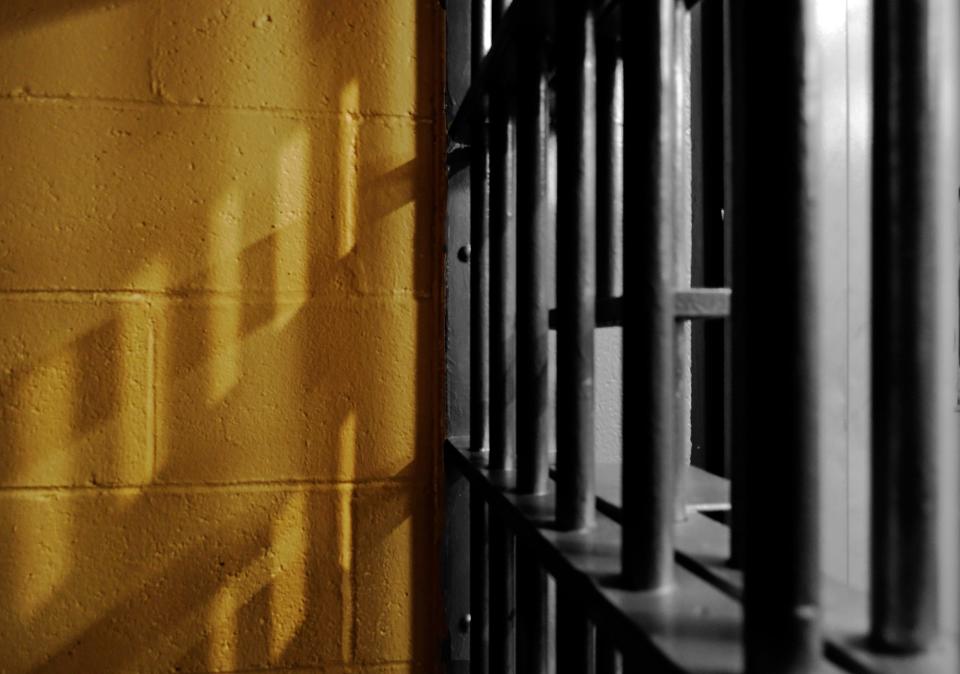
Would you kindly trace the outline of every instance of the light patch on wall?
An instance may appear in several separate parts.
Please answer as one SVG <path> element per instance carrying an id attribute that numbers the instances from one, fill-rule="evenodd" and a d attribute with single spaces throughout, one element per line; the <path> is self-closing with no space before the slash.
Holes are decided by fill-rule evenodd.
<path id="1" fill-rule="evenodd" d="M 31 447 L 42 447 L 44 451 L 32 453 L 29 460 L 23 464 L 15 477 L 24 483 L 59 484 L 72 478 L 74 454 L 71 450 L 73 431 L 72 427 L 75 392 L 69 384 L 76 376 L 77 364 L 74 351 L 68 348 L 64 348 L 26 370 L 15 392 L 16 408 L 21 412 L 15 416 L 15 446 L 20 448 Z"/>
<path id="2" fill-rule="evenodd" d="M 270 655 L 273 662 L 278 662 L 305 620 L 307 600 L 307 585 L 306 568 L 308 543 L 307 538 L 307 493 L 299 492 L 291 495 L 272 524 L 272 562 Z"/>
<path id="3" fill-rule="evenodd" d="M 73 539 L 68 509 L 51 507 L 41 507 L 38 501 L 21 501 L 16 510 L 16 525 L 5 543 L 16 555 L 16 565 L 14 571 L 18 579 L 10 584 L 19 590 L 9 594 L 10 607 L 24 625 L 30 624 L 31 620 L 57 597 L 71 570 L 72 551 L 67 543 Z"/>
<path id="4" fill-rule="evenodd" d="M 237 636 L 238 632 L 237 623 L 237 616 L 238 604 L 233 587 L 227 582 L 219 588 L 210 603 L 208 611 L 209 646 L 207 663 L 210 671 L 232 671 L 236 669 Z"/>
<path id="5" fill-rule="evenodd" d="M 340 164 L 339 171 L 339 203 L 341 219 L 338 235 L 338 243 L 337 247 L 338 257 L 342 259 L 350 254 L 356 246 L 356 237 L 358 202 L 358 187 L 357 166 L 359 154 L 359 82 L 355 79 L 347 83 L 341 92 L 339 109 L 343 111 L 340 124 L 338 155 Z"/>
<path id="6" fill-rule="evenodd" d="M 338 489 L 340 522 L 339 563 L 341 571 L 341 602 L 342 656 L 345 662 L 352 662 L 354 635 L 354 603 L 352 579 L 353 573 L 353 549 L 352 506 L 355 486 L 349 482 L 355 479 L 355 466 L 357 422 L 356 412 L 350 409 L 341 423 L 339 434 L 339 466 L 341 479 L 348 482 Z"/>
<path id="7" fill-rule="evenodd" d="M 211 277 L 216 287 L 240 288 L 242 283 L 240 260 L 242 249 L 241 225 L 242 221 L 242 198 L 237 187 L 232 185 L 222 196 L 216 204 L 211 215 L 211 230 L 209 256 L 211 263 Z M 242 323 L 241 306 L 237 303 L 224 306 L 221 311 L 210 312 L 211 352 L 208 364 L 208 397 L 211 402 L 220 403 L 238 383 L 240 375 L 240 338 Z"/>
<path id="8" fill-rule="evenodd" d="M 210 632 L 210 644 L 208 652 L 208 663 L 211 671 L 234 671 L 237 667 L 237 655 L 240 644 L 239 612 L 252 601 L 254 597 L 270 583 L 274 573 L 274 549 L 267 548 L 239 572 L 226 578 L 218 589 L 208 608 L 208 628 Z M 242 637 L 251 638 L 248 632 Z"/>
<path id="9" fill-rule="evenodd" d="M 278 253 L 276 257 L 275 278 L 275 288 L 280 288 L 307 279 L 309 274 L 309 252 L 308 243 L 310 176 L 309 165 L 311 140 L 308 130 L 301 125 L 286 141 L 280 150 L 278 158 L 278 178 L 276 202 L 276 221 Z M 283 328 L 302 307 L 304 301 L 288 303 L 277 302 L 278 307 L 274 328 Z"/>

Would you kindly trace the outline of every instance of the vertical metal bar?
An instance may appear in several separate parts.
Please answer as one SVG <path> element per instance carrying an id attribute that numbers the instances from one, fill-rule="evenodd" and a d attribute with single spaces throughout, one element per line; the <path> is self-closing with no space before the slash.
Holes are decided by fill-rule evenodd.
<path id="1" fill-rule="evenodd" d="M 733 402 L 745 405 L 736 418 L 747 422 L 742 437 L 744 441 L 746 544 L 744 551 L 744 632 L 746 671 L 751 674 L 816 672 L 821 653 L 819 596 L 818 465 L 821 402 L 829 396 L 822 373 L 822 277 L 817 266 L 822 227 L 816 181 L 819 153 L 815 24 L 814 0 L 783 0 L 774 6 L 755 1 L 732 4 L 731 22 L 736 23 L 743 61 L 734 65 L 742 76 L 739 91 L 742 97 L 742 188 L 749 198 L 737 203 L 735 241 L 743 282 L 734 289 L 736 318 L 735 349 L 742 349 L 743 396 Z M 770 226 L 770 213 L 776 213 L 777 226 Z"/>
<path id="2" fill-rule="evenodd" d="M 660 589 L 672 584 L 675 489 L 674 355 L 672 194 L 673 129 L 671 73 L 674 0 L 624 3 L 624 32 L 633 36 L 623 44 L 625 118 L 629 120 L 624 129 L 624 155 L 629 159 L 624 168 L 624 183 L 631 187 L 624 192 L 624 255 L 631 262 L 624 267 L 623 354 L 623 479 L 622 572 L 626 586 L 636 589 Z"/>
<path id="3" fill-rule="evenodd" d="M 478 451 L 488 450 L 489 426 L 489 382 L 488 375 L 489 353 L 489 250 L 489 157 L 486 140 L 487 128 L 485 113 L 478 115 L 473 123 L 471 148 L 470 237 L 470 420 L 471 450 Z M 479 82 L 480 64 L 490 45 L 490 0 L 473 0 L 471 23 L 471 61 L 473 83 Z"/>
<path id="4" fill-rule="evenodd" d="M 517 566 L 517 593 L 516 597 L 518 614 L 517 631 L 517 671 L 523 674 L 547 674 L 549 657 L 548 646 L 548 577 L 539 564 L 535 552 L 522 546 L 518 549 Z"/>
<path id="5" fill-rule="evenodd" d="M 490 211 L 489 219 L 490 233 L 490 340 L 489 347 L 490 403 L 489 414 L 490 450 L 489 465 L 492 470 L 513 470 L 515 463 L 515 408 L 516 266 L 514 202 L 515 196 L 515 125 L 511 117 L 509 92 L 492 86 L 489 91 Z M 500 518 L 491 516 L 489 535 L 489 670 L 498 674 L 514 674 L 516 661 L 515 588 L 516 539 Z M 492 29 L 495 34 L 508 2 L 504 0 L 492 0 Z"/>
<path id="6" fill-rule="evenodd" d="M 516 670 L 516 586 L 515 582 L 516 538 L 499 517 L 491 515 L 489 534 L 489 583 L 489 670 L 501 674 L 513 674 Z"/>
<path id="7" fill-rule="evenodd" d="M 596 674 L 621 674 L 622 670 L 622 665 L 620 656 L 613 644 L 605 635 L 603 631 L 598 627 L 596 631 Z"/>
<path id="8" fill-rule="evenodd" d="M 670 139 L 673 172 L 672 205 L 673 260 L 671 282 L 673 290 L 689 289 L 691 282 L 693 197 L 692 189 L 691 104 L 691 15 L 685 4 L 675 2 L 671 48 L 672 75 L 670 85 L 673 122 Z M 685 485 L 691 454 L 692 391 L 692 321 L 674 321 L 675 342 L 674 351 L 675 363 L 673 409 L 675 432 L 673 454 L 675 462 L 674 485 L 675 521 L 683 521 L 686 517 Z"/>
<path id="9" fill-rule="evenodd" d="M 488 674 L 488 664 L 489 623 L 488 618 L 488 545 L 487 506 L 482 493 L 477 487 L 471 487 L 470 492 L 470 668 L 471 674 Z"/>
<path id="10" fill-rule="evenodd" d="M 743 63 L 741 27 L 733 18 L 735 0 L 724 0 L 723 10 L 724 52 L 723 100 L 724 112 L 724 254 L 726 274 L 733 292 L 731 318 L 727 322 L 725 333 L 725 349 L 724 414 L 729 423 L 725 437 L 727 470 L 731 478 L 730 567 L 742 569 L 745 546 L 746 530 L 745 438 L 748 427 L 748 408 L 743 400 L 744 388 L 742 384 L 748 355 L 744 350 L 733 348 L 734 336 L 742 331 L 741 322 L 743 314 L 739 311 L 738 288 L 744 288 L 743 246 L 734 245 L 734 238 L 740 231 L 733 228 L 739 217 L 739 204 L 743 203 L 745 183 L 742 172 L 743 105 L 742 78 L 739 65 Z"/>
<path id="11" fill-rule="evenodd" d="M 547 185 L 547 163 L 549 132 L 549 99 L 544 40 L 545 5 L 528 2 L 525 26 L 527 34 L 518 64 L 517 159 L 517 383 L 517 488 L 520 493 L 540 494 L 547 491 L 550 432 L 548 365 L 549 361 L 549 341 L 547 285 L 548 262 L 546 258 L 550 225 Z"/>
<path id="12" fill-rule="evenodd" d="M 562 529 L 579 529 L 593 526 L 595 518 L 594 437 L 594 404 L 595 252 L 595 61 L 593 19 L 590 0 L 564 0 L 558 4 L 558 64 L 557 115 L 558 137 L 557 290 L 558 320 L 557 341 L 557 521 Z"/>
<path id="13" fill-rule="evenodd" d="M 693 287 L 729 287 L 724 261 L 724 185 L 723 146 L 725 118 L 723 107 L 724 60 L 723 39 L 723 2 L 697 3 L 691 11 L 693 22 L 692 115 L 693 177 Z M 710 472 L 719 475 L 727 474 L 726 456 L 725 377 L 725 334 L 730 321 L 694 321 L 693 326 L 693 461 Z"/>
<path id="14" fill-rule="evenodd" d="M 620 32 L 618 24 L 613 35 L 597 36 L 597 167 L 597 240 L 596 244 L 597 298 L 615 298 L 622 293 L 623 269 L 623 63 L 620 57 Z"/>
<path id="15" fill-rule="evenodd" d="M 955 88 L 956 64 L 952 47 L 958 41 L 956 0 L 876 0 L 874 18 L 874 66 L 872 372 L 873 409 L 871 640 L 877 647 L 898 651 L 922 651 L 931 645 L 938 634 L 938 464 L 944 451 L 956 451 L 949 429 L 953 417 L 946 380 L 954 375 L 949 345 L 943 338 L 955 329 L 944 307 L 944 297 L 954 297 L 956 260 L 945 260 L 942 252 L 955 250 L 954 221 L 942 204 L 953 202 L 956 174 L 949 161 L 956 156 L 956 134 L 944 135 L 938 126 L 950 113 L 943 107 L 943 93 Z"/>
<path id="16" fill-rule="evenodd" d="M 595 635 L 593 627 L 587 617 L 580 595 L 558 582 L 557 591 L 557 639 L 556 674 L 593 674 L 595 667 Z M 566 3 L 572 0 L 561 0 Z"/>
<path id="17" fill-rule="evenodd" d="M 514 470 L 516 459 L 516 246 L 515 192 L 516 126 L 511 116 L 506 92 L 491 93 L 490 150 L 490 377 L 490 468 L 497 470 Z"/>

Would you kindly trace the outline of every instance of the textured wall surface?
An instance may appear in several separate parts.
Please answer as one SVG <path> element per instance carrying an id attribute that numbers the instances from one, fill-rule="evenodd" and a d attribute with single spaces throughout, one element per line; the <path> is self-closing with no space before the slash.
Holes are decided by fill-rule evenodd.
<path id="1" fill-rule="evenodd" d="M 438 654 L 435 493 L 439 439 L 439 178 L 441 17 L 436 0 L 5 0 L 0 6 L 0 541 L 0 672 L 426 672 Z"/>

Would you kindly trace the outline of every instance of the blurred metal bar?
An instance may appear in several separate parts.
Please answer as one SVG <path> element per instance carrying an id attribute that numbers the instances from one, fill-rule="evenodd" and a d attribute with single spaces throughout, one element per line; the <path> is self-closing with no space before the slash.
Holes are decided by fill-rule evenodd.
<path id="1" fill-rule="evenodd" d="M 512 674 L 516 671 L 516 578 L 515 574 L 516 552 L 516 538 L 500 517 L 491 515 L 489 534 L 489 581 L 489 671 L 501 674 Z"/>
<path id="2" fill-rule="evenodd" d="M 959 39 L 956 0 L 876 0 L 874 16 L 873 231 L 872 332 L 872 439 L 873 445 L 871 535 L 871 642 L 879 649 L 913 653 L 931 647 L 939 632 L 938 541 L 938 464 L 945 451 L 957 451 L 950 425 L 955 423 L 948 389 L 956 371 L 947 337 L 956 330 L 943 299 L 956 303 L 955 208 L 944 209 L 944 203 L 955 207 L 956 110 L 947 110 L 945 94 L 956 95 L 956 43 Z M 954 127 L 944 134 L 943 122 Z"/>
<path id="3" fill-rule="evenodd" d="M 516 596 L 518 617 L 517 622 L 517 671 L 523 674 L 547 674 L 549 661 L 548 583 L 547 576 L 539 562 L 537 554 L 532 547 L 520 546 L 517 552 L 517 592 Z"/>
<path id="4" fill-rule="evenodd" d="M 562 583 L 557 584 L 557 674 L 593 674 L 595 670 L 595 633 L 584 609 L 583 600 L 576 591 Z M 565 2 L 573 2 L 576 0 L 561 0 Z"/>
<path id="5" fill-rule="evenodd" d="M 594 384 L 595 246 L 595 68 L 595 60 L 592 0 L 566 0 L 558 3 L 557 88 L 558 178 L 557 233 L 557 299 L 560 315 L 557 337 L 557 525 L 563 529 L 579 529 L 592 526 L 595 520 L 594 473 Z"/>
<path id="6" fill-rule="evenodd" d="M 746 671 L 750 674 L 819 672 L 821 651 L 818 467 L 821 422 L 818 410 L 829 395 L 821 369 L 822 275 L 817 267 L 823 220 L 818 211 L 818 154 L 817 81 L 814 0 L 784 0 L 775 6 L 757 2 L 732 3 L 730 20 L 740 47 L 734 67 L 742 108 L 733 110 L 742 125 L 740 171 L 733 175 L 749 198 L 736 202 L 735 249 L 740 270 L 734 290 L 734 348 L 741 351 L 739 378 L 743 393 L 733 404 L 743 406 L 735 418 L 746 425 L 740 429 L 743 456 L 746 538 L 744 553 L 744 632 Z M 777 227 L 769 224 L 772 213 L 777 213 Z"/>
<path id="7" fill-rule="evenodd" d="M 495 470 L 511 470 L 515 469 L 516 453 L 516 235 L 515 198 L 516 125 L 511 115 L 507 92 L 496 91 L 491 93 L 490 110 L 490 281 L 490 339 L 489 352 L 490 372 L 489 397 L 490 467 Z"/>
<path id="8" fill-rule="evenodd" d="M 548 199 L 549 90 L 544 40 L 546 3 L 528 2 L 525 29 L 528 35 L 519 59 L 517 117 L 517 296 L 517 487 L 520 493 L 539 494 L 547 491 L 549 445 L 551 437 L 549 406 L 549 379 L 548 272 L 551 266 L 547 258 L 551 224 Z"/>
<path id="9" fill-rule="evenodd" d="M 487 146 L 487 131 L 486 110 L 480 110 L 472 120 L 471 149 L 472 154 L 470 180 L 470 355 L 470 422 L 471 450 L 478 451 L 488 450 L 489 428 L 489 381 L 488 377 L 489 357 L 489 157 Z M 490 45 L 490 0 L 473 0 L 471 24 L 471 62 L 473 85 L 478 83 L 482 60 Z"/>
<path id="10" fill-rule="evenodd" d="M 488 674 L 488 654 L 489 632 L 488 609 L 488 535 L 486 495 L 475 484 L 471 484 L 470 489 L 470 674 Z"/>
<path id="11" fill-rule="evenodd" d="M 673 565 L 672 545 L 675 497 L 674 356 L 675 340 L 673 277 L 672 184 L 674 153 L 671 79 L 674 2 L 670 0 L 651 0 L 623 5 L 623 31 L 632 37 L 623 43 L 625 124 L 624 133 L 624 184 L 631 187 L 624 192 L 624 255 L 631 263 L 624 266 L 623 346 L 623 479 L 622 572 L 625 585 L 634 589 L 659 589 L 671 585 Z"/>
<path id="12" fill-rule="evenodd" d="M 596 634 L 596 674 L 621 674 L 623 670 L 621 660 L 619 655 L 613 644 L 609 639 L 607 633 L 597 627 Z"/>
<path id="13" fill-rule="evenodd" d="M 512 0 L 490 0 L 491 4 L 492 20 L 492 30 L 494 35 L 500 26 L 504 14 L 512 3 Z"/>
<path id="14" fill-rule="evenodd" d="M 623 63 L 620 57 L 620 45 L 619 24 L 610 35 L 597 35 L 597 164 L 596 168 L 597 182 L 597 285 L 596 290 L 598 300 L 622 295 L 623 257 L 622 241 L 623 237 Z"/>

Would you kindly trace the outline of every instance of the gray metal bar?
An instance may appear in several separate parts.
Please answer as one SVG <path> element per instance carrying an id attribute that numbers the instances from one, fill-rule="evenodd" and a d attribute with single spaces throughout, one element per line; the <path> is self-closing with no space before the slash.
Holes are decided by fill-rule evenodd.
<path id="1" fill-rule="evenodd" d="M 671 46 L 674 6 L 673 0 L 651 0 L 623 5 L 623 32 L 632 36 L 623 45 L 625 118 L 629 120 L 624 129 L 624 183 L 631 187 L 624 192 L 624 256 L 631 261 L 624 267 L 623 352 L 623 479 L 622 571 L 624 583 L 632 589 L 662 589 L 672 584 L 672 543 L 675 500 L 674 354 L 675 336 L 673 297 L 672 164 L 675 154 L 671 108 Z"/>
<path id="2" fill-rule="evenodd" d="M 549 661 L 548 642 L 548 581 L 547 576 L 539 562 L 535 550 L 528 546 L 519 546 L 517 560 L 517 592 L 516 597 L 518 617 L 517 624 L 517 671 L 523 674 L 547 674 Z"/>
<path id="3" fill-rule="evenodd" d="M 548 365 L 549 357 L 548 294 L 548 238 L 551 233 L 548 194 L 549 91 L 544 39 L 546 3 L 527 2 L 527 40 L 520 54 L 517 121 L 517 375 L 517 488 L 522 493 L 543 493 L 547 490 L 549 445 L 551 437 Z"/>
<path id="4" fill-rule="evenodd" d="M 943 119 L 956 128 L 951 112 L 943 107 L 944 91 L 956 90 L 956 55 L 952 48 L 959 38 L 956 0 L 877 0 L 874 13 L 873 234 L 872 331 L 872 439 L 873 445 L 871 531 L 871 640 L 877 648 L 902 652 L 923 651 L 933 644 L 939 632 L 938 541 L 938 465 L 943 452 L 957 450 L 948 426 L 955 423 L 944 383 L 956 370 L 945 336 L 955 331 L 942 300 L 949 296 L 956 302 L 956 263 L 942 254 L 955 249 L 955 218 L 941 206 L 954 201 L 956 186 L 956 133 L 943 134 Z"/>
<path id="5" fill-rule="evenodd" d="M 678 291 L 674 294 L 674 312 L 676 320 L 685 320 L 719 318 L 724 318 L 728 316 L 730 311 L 731 291 L 727 288 L 700 288 Z"/>
<path id="6" fill-rule="evenodd" d="M 489 351 L 490 373 L 490 467 L 495 470 L 514 470 L 516 459 L 516 236 L 515 199 L 516 126 L 510 112 L 506 92 L 491 93 L 490 150 L 490 340 Z"/>
<path id="7" fill-rule="evenodd" d="M 595 237 L 595 59 L 593 21 L 590 0 L 564 0 L 558 4 L 557 127 L 558 131 L 557 298 L 561 314 L 557 337 L 557 525 L 564 529 L 579 529 L 592 526 L 595 519 L 594 490 L 594 391 Z"/>
<path id="8" fill-rule="evenodd" d="M 751 2 L 732 3 L 730 16 L 740 47 L 735 75 L 742 78 L 734 89 L 742 99 L 742 130 L 740 172 L 734 174 L 748 198 L 736 203 L 735 248 L 742 285 L 734 286 L 734 348 L 739 350 L 743 393 L 733 403 L 744 406 L 735 418 L 746 425 L 741 428 L 746 534 L 744 553 L 744 637 L 747 674 L 819 672 L 821 652 L 818 463 L 821 403 L 827 396 L 821 358 L 823 286 L 817 265 L 823 220 L 818 211 L 818 165 L 817 72 L 809 66 L 816 61 L 815 0 L 783 0 L 775 5 Z M 778 213 L 778 226 L 770 226 L 770 213 Z"/>
<path id="9" fill-rule="evenodd" d="M 555 517 L 555 494 L 537 496 L 516 494 L 500 478 L 502 474 L 491 474 L 462 447 L 458 448 L 448 441 L 445 445 L 445 459 L 459 467 L 473 486 L 484 494 L 491 510 L 506 521 L 521 545 L 533 549 L 544 569 L 552 577 L 547 587 L 572 591 L 570 608 L 600 626 L 617 645 L 625 660 L 646 669 L 625 669 L 629 671 L 656 672 L 742 672 L 742 661 L 739 640 L 742 613 L 738 603 L 697 576 L 677 565 L 675 585 L 670 593 L 624 591 L 615 580 L 620 569 L 620 526 L 598 511 L 596 527 L 583 531 L 559 531 L 553 524 Z M 560 643 L 564 632 L 558 628 L 554 653 L 560 655 L 567 653 Z"/>
<path id="10" fill-rule="evenodd" d="M 474 451 L 488 450 L 489 428 L 489 246 L 489 156 L 487 148 L 486 110 L 480 109 L 472 121 L 470 216 L 470 399 L 470 425 L 471 447 Z M 478 83 L 483 56 L 489 48 L 490 0 L 473 0 L 471 24 L 471 59 L 473 86 Z"/>
<path id="11" fill-rule="evenodd" d="M 503 520 L 492 514 L 490 518 L 489 543 L 489 670 L 501 674 L 512 674 L 516 671 L 516 578 L 515 574 L 516 552 L 516 539 Z"/>
<path id="12" fill-rule="evenodd" d="M 622 294 L 623 261 L 623 121 L 623 64 L 620 54 L 619 26 L 612 35 L 597 36 L 597 259 L 597 300 L 614 297 Z"/>

